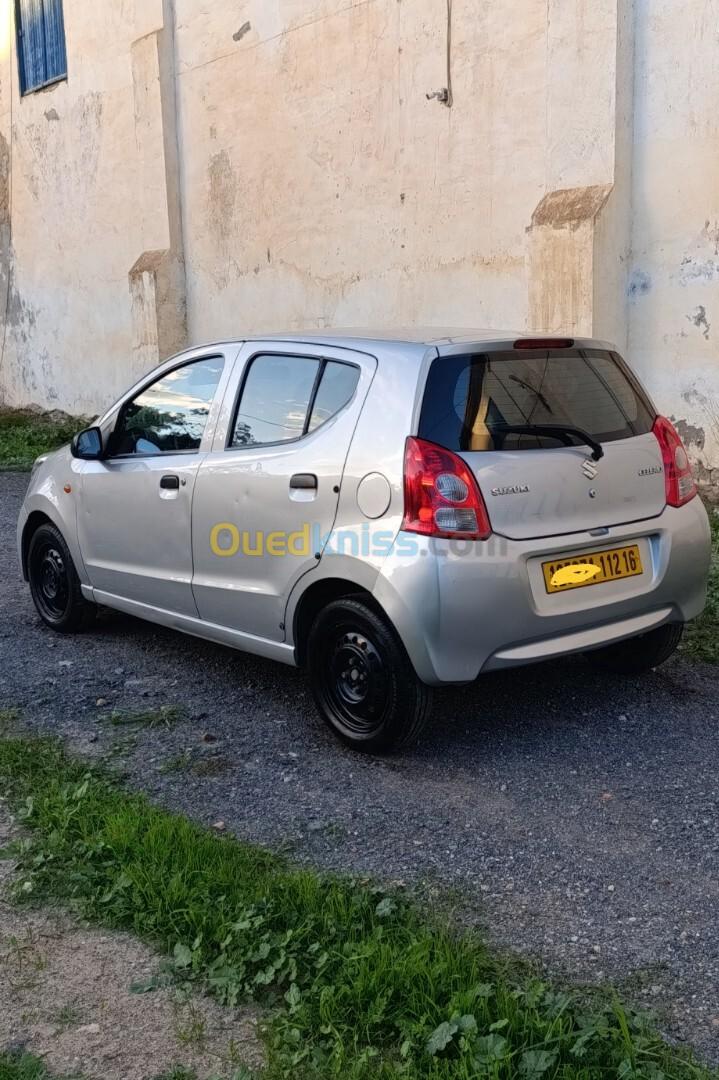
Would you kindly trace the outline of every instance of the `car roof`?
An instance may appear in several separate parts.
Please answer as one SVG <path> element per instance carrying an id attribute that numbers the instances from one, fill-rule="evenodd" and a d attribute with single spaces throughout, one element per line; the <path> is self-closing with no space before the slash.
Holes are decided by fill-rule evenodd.
<path id="1" fill-rule="evenodd" d="M 507 329 L 479 328 L 416 327 L 412 328 L 340 328 L 324 328 L 245 335 L 237 341 L 243 342 L 266 341 L 283 341 L 361 350 L 368 344 L 394 346 L 402 344 L 439 348 L 475 344 L 498 344 L 511 346 L 517 339 L 526 338 L 556 340 L 557 335 Z M 574 338 L 576 345 L 582 347 L 612 347 L 605 342 L 578 336 Z"/>
<path id="2" fill-rule="evenodd" d="M 273 333 L 264 336 L 270 339 L 305 340 L 320 340 L 328 345 L 334 342 L 346 345 L 347 340 L 415 344 L 428 346 L 446 344 L 507 340 L 523 336 L 518 332 L 509 330 L 433 327 L 414 327 L 412 328 L 348 328 L 296 331 L 285 333 Z M 261 335 L 254 335 L 246 340 L 260 339 Z"/>

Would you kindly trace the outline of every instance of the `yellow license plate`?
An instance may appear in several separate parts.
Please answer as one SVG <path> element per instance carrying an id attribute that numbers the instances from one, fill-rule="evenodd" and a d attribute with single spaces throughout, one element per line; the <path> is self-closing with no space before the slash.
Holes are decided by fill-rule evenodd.
<path id="1" fill-rule="evenodd" d="M 619 579 L 642 575 L 643 569 L 638 544 L 624 547 L 609 549 L 603 551 L 576 555 L 570 558 L 553 560 L 542 564 L 546 591 L 550 593 L 600 584 Z"/>

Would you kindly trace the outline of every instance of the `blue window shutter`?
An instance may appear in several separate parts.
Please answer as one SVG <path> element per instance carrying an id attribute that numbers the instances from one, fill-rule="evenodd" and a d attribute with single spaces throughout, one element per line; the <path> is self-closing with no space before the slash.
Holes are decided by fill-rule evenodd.
<path id="1" fill-rule="evenodd" d="M 67 74 L 67 65 L 64 26 L 62 0 L 39 0 L 44 9 L 45 50 L 46 64 L 46 81 L 61 77 Z"/>
<path id="2" fill-rule="evenodd" d="M 52 80 L 61 78 L 67 74 L 67 64 L 62 0 L 16 0 L 16 13 L 21 91 L 25 93 L 43 86 Z"/>
<path id="3" fill-rule="evenodd" d="M 43 0 L 18 0 L 17 6 L 22 85 L 23 93 L 46 83 L 45 46 L 45 32 L 43 12 Z"/>

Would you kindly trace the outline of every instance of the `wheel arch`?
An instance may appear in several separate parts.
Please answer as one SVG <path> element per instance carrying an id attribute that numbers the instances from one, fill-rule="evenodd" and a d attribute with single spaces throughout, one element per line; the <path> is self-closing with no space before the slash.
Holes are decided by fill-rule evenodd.
<path id="1" fill-rule="evenodd" d="M 399 638 L 396 629 L 386 612 L 366 587 L 348 579 L 329 577 L 314 581 L 303 591 L 296 604 L 292 621 L 292 631 L 296 662 L 299 667 L 305 667 L 307 656 L 307 645 L 310 629 L 315 618 L 322 609 L 334 600 L 351 597 L 360 599 L 385 620 Z"/>
<path id="2" fill-rule="evenodd" d="M 53 526 L 62 532 L 62 530 L 56 521 L 51 518 L 48 514 L 40 510 L 33 510 L 29 515 L 23 529 L 21 541 L 21 566 L 24 579 L 28 581 L 28 559 L 30 544 L 33 535 L 41 525 L 48 524 Z"/>

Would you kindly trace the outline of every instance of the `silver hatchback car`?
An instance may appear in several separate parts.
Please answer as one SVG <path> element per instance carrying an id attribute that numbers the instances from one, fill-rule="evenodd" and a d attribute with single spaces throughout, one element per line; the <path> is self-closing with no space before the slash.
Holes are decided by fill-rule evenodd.
<path id="1" fill-rule="evenodd" d="M 307 667 L 319 712 L 337 735 L 354 748 L 375 751 L 397 748 L 417 738 L 427 720 L 432 687 L 471 682 L 484 672 L 581 652 L 608 671 L 637 672 L 661 663 L 675 650 L 685 624 L 704 608 L 711 533 L 682 442 L 612 346 L 594 340 L 535 338 L 487 331 L 434 333 L 287 334 L 208 346 L 174 357 L 142 380 L 69 447 L 37 460 L 17 530 L 21 562 L 38 612 L 47 625 L 65 633 L 87 627 L 99 604 L 284 663 Z"/>

